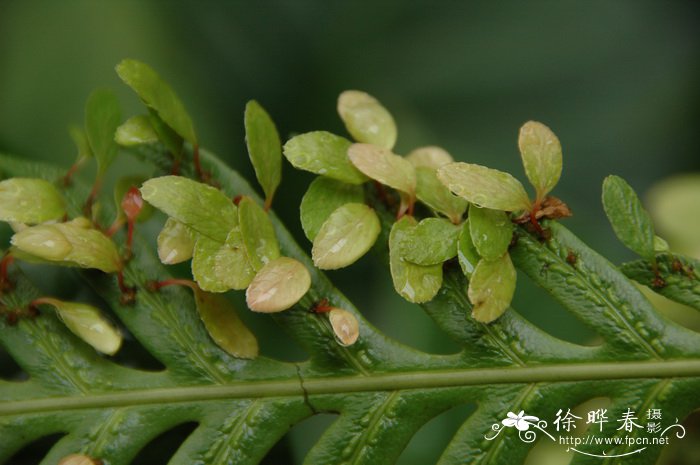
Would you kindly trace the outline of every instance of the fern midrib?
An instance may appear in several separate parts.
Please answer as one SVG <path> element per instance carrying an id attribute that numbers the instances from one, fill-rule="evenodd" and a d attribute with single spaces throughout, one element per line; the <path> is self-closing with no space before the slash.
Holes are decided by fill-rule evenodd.
<path id="1" fill-rule="evenodd" d="M 264 381 L 247 381 L 234 384 L 129 390 L 120 392 L 21 400 L 0 403 L 0 416 L 56 411 L 164 404 L 245 398 L 249 399 L 298 396 L 311 395 L 438 388 L 501 384 L 520 384 L 603 380 L 656 379 L 700 377 L 700 358 L 665 361 L 590 363 L 545 365 L 530 367 L 489 368 L 462 370 L 422 370 L 384 374 L 327 378 L 307 378 L 303 380 L 303 389 L 299 379 Z"/>

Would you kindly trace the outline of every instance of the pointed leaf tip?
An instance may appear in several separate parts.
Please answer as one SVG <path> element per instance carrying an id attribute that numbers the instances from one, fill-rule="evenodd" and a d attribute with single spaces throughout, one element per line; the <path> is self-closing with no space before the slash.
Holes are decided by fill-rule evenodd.
<path id="1" fill-rule="evenodd" d="M 116 96 L 110 89 L 97 89 L 90 94 L 85 109 L 85 129 L 91 150 L 97 160 L 100 173 L 104 173 L 114 160 L 118 152 L 118 147 L 115 141 L 115 135 L 121 121 L 121 110 Z"/>
<path id="2" fill-rule="evenodd" d="M 146 105 L 156 111 L 160 118 L 178 134 L 193 145 L 197 145 L 197 139 L 193 123 L 183 104 L 175 92 L 149 65 L 134 59 L 123 59 L 116 67 L 117 73 L 124 83 L 131 87 Z"/>
<path id="3" fill-rule="evenodd" d="M 257 178 L 265 194 L 268 205 L 281 181 L 281 143 L 277 129 L 273 121 L 263 107 L 256 100 L 252 100 L 247 103 L 245 110 L 244 122 L 248 152 Z"/>
<path id="4" fill-rule="evenodd" d="M 536 190 L 538 200 L 541 201 L 558 183 L 562 170 L 562 148 L 557 136 L 544 124 L 534 121 L 529 121 L 520 128 L 518 143 L 526 175 Z"/>
<path id="5" fill-rule="evenodd" d="M 284 155 L 295 168 L 307 171 L 351 184 L 362 184 L 369 179 L 351 163 L 348 157 L 348 150 L 352 144 L 349 140 L 325 131 L 315 131 L 295 136 L 284 144 L 283 151 Z"/>
<path id="6" fill-rule="evenodd" d="M 397 137 L 397 129 L 393 118 L 386 108 L 372 96 L 364 92 L 355 90 L 349 90 L 341 93 L 338 99 L 337 110 L 348 131 L 357 141 L 376 145 L 390 150 L 394 147 Z"/>
<path id="7" fill-rule="evenodd" d="M 248 307 L 253 311 L 265 313 L 279 312 L 289 309 L 303 297 L 309 289 L 311 284 L 311 277 L 305 266 L 297 260 L 287 257 L 280 257 L 266 264 L 257 274 L 246 291 L 246 299 Z"/>

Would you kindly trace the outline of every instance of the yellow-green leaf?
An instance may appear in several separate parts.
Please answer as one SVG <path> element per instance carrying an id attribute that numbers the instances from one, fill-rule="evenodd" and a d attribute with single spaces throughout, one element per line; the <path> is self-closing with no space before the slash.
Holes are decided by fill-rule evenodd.
<path id="1" fill-rule="evenodd" d="M 164 176 L 146 181 L 141 188 L 141 194 L 144 199 L 155 207 L 201 234 L 220 243 L 224 243 L 229 233 L 238 223 L 238 215 L 236 207 L 226 195 L 214 187 L 179 176 Z"/>
<path id="2" fill-rule="evenodd" d="M 145 115 L 137 115 L 129 119 L 117 128 L 115 136 L 115 141 L 120 145 L 129 147 L 138 145 L 155 143 L 159 141 L 158 135 L 151 123 L 149 116 Z"/>
<path id="3" fill-rule="evenodd" d="M 38 303 L 52 305 L 56 310 L 58 315 L 71 332 L 100 352 L 110 355 L 114 355 L 119 349 L 122 343 L 123 338 L 121 332 L 104 317 L 100 310 L 88 304 L 71 302 L 66 302 L 51 298 L 41 298 Z"/>
<path id="4" fill-rule="evenodd" d="M 354 344 L 357 340 L 359 336 L 359 325 L 357 320 L 353 314 L 346 310 L 339 308 L 332 308 L 328 313 L 329 321 L 333 330 L 338 343 L 343 346 L 349 346 Z"/>
<path id="5" fill-rule="evenodd" d="M 430 301 L 438 292 L 442 284 L 442 265 L 421 266 L 405 261 L 398 252 L 397 244 L 404 241 L 403 234 L 415 225 L 415 219 L 405 216 L 393 225 L 389 239 L 389 247 L 390 269 L 394 288 L 403 298 L 411 302 L 420 303 Z"/>
<path id="6" fill-rule="evenodd" d="M 189 228 L 182 223 L 169 217 L 157 238 L 157 247 L 159 259 L 165 264 L 177 264 L 192 258 L 195 243 Z"/>
<path id="7" fill-rule="evenodd" d="M 18 249 L 37 258 L 66 265 L 98 269 L 107 273 L 117 272 L 121 267 L 121 260 L 117 248 L 113 241 L 98 230 L 84 227 L 82 220 L 78 219 L 68 223 L 46 224 L 34 226 L 23 230 L 15 234 L 11 240 L 12 245 Z"/>
<path id="8" fill-rule="evenodd" d="M 410 152 L 405 158 L 417 168 L 430 168 L 434 171 L 441 167 L 454 161 L 451 155 L 446 151 L 440 147 L 434 146 L 418 147 Z"/>
<path id="9" fill-rule="evenodd" d="M 254 276 L 254 272 L 242 241 L 240 231 L 237 227 L 232 230 L 223 244 L 213 240 L 206 236 L 197 234 L 191 267 L 193 276 L 201 289 L 210 292 L 224 292 L 232 289 L 241 290 L 247 288 Z"/>
<path id="10" fill-rule="evenodd" d="M 121 112 L 118 100 L 113 92 L 108 89 L 99 89 L 92 92 L 88 99 L 85 109 L 85 125 L 86 133 L 92 152 L 97 160 L 99 172 L 104 173 L 111 164 L 118 153 L 118 147 L 115 142 L 115 134 L 121 120 Z"/>
<path id="11" fill-rule="evenodd" d="M 296 168 L 307 171 L 351 184 L 362 184 L 369 179 L 352 165 L 348 157 L 348 150 L 352 144 L 349 140 L 325 131 L 316 131 L 295 136 L 284 145 L 283 152 L 288 161 Z"/>
<path id="12" fill-rule="evenodd" d="M 651 219 L 637 195 L 629 184 L 620 177 L 612 175 L 605 178 L 603 185 L 603 191 L 602 198 L 604 210 L 618 239 L 627 247 L 646 259 L 653 260 L 655 255 L 654 246 L 655 233 Z"/>
<path id="13" fill-rule="evenodd" d="M 416 175 L 414 166 L 404 158 L 393 153 L 389 150 L 375 145 L 367 144 L 353 144 L 348 151 L 348 155 L 353 165 L 368 177 L 411 196 L 415 196 L 416 182 Z"/>
<path id="14" fill-rule="evenodd" d="M 238 211 L 241 237 L 246 249 L 251 265 L 255 271 L 260 270 L 264 265 L 280 256 L 279 244 L 271 221 L 268 214 L 251 198 L 244 195 L 238 205 Z"/>
<path id="15" fill-rule="evenodd" d="M 183 137 L 165 123 L 155 110 L 149 107 L 148 119 L 152 127 L 156 133 L 160 141 L 165 147 L 168 152 L 173 155 L 176 160 L 182 159 L 183 147 L 184 141 Z"/>
<path id="16" fill-rule="evenodd" d="M 259 351 L 258 343 L 255 336 L 239 317 L 237 311 L 228 299 L 222 295 L 209 293 L 195 288 L 194 293 L 197 311 L 209 334 L 216 344 L 234 357 L 249 359 L 257 358 Z"/>
<path id="17" fill-rule="evenodd" d="M 412 263 L 425 266 L 441 264 L 457 255 L 457 241 L 461 228 L 444 219 L 438 218 L 426 218 L 413 227 L 404 227 L 401 234 L 397 236 L 397 240 L 392 244 L 401 258 Z"/>
<path id="18" fill-rule="evenodd" d="M 78 160 L 91 158 L 93 155 L 87 136 L 84 129 L 77 125 L 71 125 L 69 128 L 69 134 L 75 145 L 77 150 L 77 156 Z"/>
<path id="19" fill-rule="evenodd" d="M 147 64 L 133 59 L 124 59 L 116 67 L 117 74 L 128 86 L 132 88 L 146 105 L 156 111 L 162 120 L 182 137 L 193 145 L 197 145 L 197 139 L 193 123 L 183 104 L 172 88 Z"/>
<path id="20" fill-rule="evenodd" d="M 392 115 L 373 97 L 365 92 L 354 90 L 350 90 L 342 92 L 338 99 L 337 110 L 348 131 L 356 141 L 372 144 L 391 150 L 397 140 L 397 130 Z"/>
<path id="21" fill-rule="evenodd" d="M 248 307 L 253 311 L 267 313 L 280 312 L 288 309 L 298 302 L 310 288 L 311 280 L 310 274 L 304 265 L 297 260 L 287 257 L 280 257 L 266 264 L 256 275 L 246 292 L 246 299 Z"/>
<path id="22" fill-rule="evenodd" d="M 468 297 L 473 306 L 472 315 L 477 321 L 484 323 L 490 323 L 502 315 L 511 304 L 516 284 L 516 272 L 508 253 L 493 261 L 483 259 L 479 261 L 470 279 L 468 290 Z"/>
<path id="23" fill-rule="evenodd" d="M 438 179 L 451 191 L 455 194 L 478 206 L 499 210 L 514 212 L 530 210 L 531 204 L 528 196 L 521 183 L 511 175 L 504 172 L 479 165 L 460 162 L 456 162 L 440 167 L 437 172 Z"/>
<path id="24" fill-rule="evenodd" d="M 310 185 L 307 191 L 303 197 L 300 206 L 300 216 L 302 227 L 307 238 L 313 242 L 320 229 L 323 224 L 334 210 L 348 203 L 363 203 L 364 197 L 362 186 L 349 184 L 339 181 L 321 176 L 316 178 Z"/>
<path id="25" fill-rule="evenodd" d="M 416 196 L 419 200 L 433 210 L 446 216 L 455 224 L 459 223 L 467 207 L 468 202 L 460 197 L 453 195 L 447 187 L 441 183 L 437 177 L 436 169 L 422 166 L 416 167 L 416 177 L 417 181 Z"/>
<path id="26" fill-rule="evenodd" d="M 278 132 L 273 121 L 268 114 L 258 102 L 251 100 L 246 106 L 244 120 L 246 140 L 249 156 L 254 168 L 256 176 L 266 196 L 266 203 L 269 205 L 281 180 L 281 144 Z"/>
<path id="27" fill-rule="evenodd" d="M 503 211 L 477 207 L 472 204 L 469 209 L 469 223 L 471 238 L 472 242 L 480 256 L 488 260 L 494 260 L 502 256 L 507 251 L 513 235 L 513 226 L 507 214 Z"/>
<path id="28" fill-rule="evenodd" d="M 338 269 L 352 264 L 367 252 L 375 242 L 381 229 L 380 223 L 375 211 L 363 204 L 355 203 L 348 203 L 336 209 L 323 224 L 314 240 L 312 250 L 312 257 L 315 265 L 321 269 Z"/>
<path id="29" fill-rule="evenodd" d="M 534 121 L 529 121 L 520 128 L 518 144 L 526 174 L 531 183 L 536 190 L 538 200 L 542 200 L 554 187 L 559 180 L 562 170 L 562 148 L 556 135 L 544 124 Z"/>
<path id="30" fill-rule="evenodd" d="M 62 196 L 53 184 L 45 180 L 32 178 L 10 178 L 0 182 L 0 221 L 16 223 L 35 224 L 62 218 L 66 214 L 65 203 Z"/>

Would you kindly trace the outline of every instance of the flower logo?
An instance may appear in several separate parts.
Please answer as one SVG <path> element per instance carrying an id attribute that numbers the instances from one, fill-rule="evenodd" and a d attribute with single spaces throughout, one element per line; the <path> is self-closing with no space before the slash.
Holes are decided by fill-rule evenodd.
<path id="1" fill-rule="evenodd" d="M 517 415 L 512 412 L 508 412 L 507 418 L 502 420 L 502 424 L 507 427 L 514 427 L 521 431 L 527 431 L 532 423 L 530 422 L 538 422 L 539 418 L 534 416 L 526 415 L 523 409 Z"/>

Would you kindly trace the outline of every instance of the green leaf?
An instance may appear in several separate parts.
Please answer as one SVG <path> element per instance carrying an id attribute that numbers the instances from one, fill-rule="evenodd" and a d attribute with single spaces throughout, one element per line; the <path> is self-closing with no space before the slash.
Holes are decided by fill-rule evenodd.
<path id="1" fill-rule="evenodd" d="M 214 187 L 179 176 L 165 176 L 151 179 L 144 183 L 141 189 L 141 194 L 144 200 L 165 213 L 191 228 L 201 235 L 205 236 L 219 243 L 224 243 L 229 233 L 238 223 L 238 215 L 237 208 L 227 196 Z"/>
<path id="2" fill-rule="evenodd" d="M 182 156 L 184 140 L 182 136 L 180 135 L 164 122 L 155 110 L 149 108 L 148 120 L 156 133 L 160 141 L 166 149 L 176 160 L 180 160 Z"/>
<path id="3" fill-rule="evenodd" d="M 114 188 L 114 198 L 116 209 L 120 218 L 124 218 L 124 213 L 121 205 L 125 195 L 132 187 L 137 188 L 143 184 L 148 178 L 144 176 L 126 176 L 118 179 Z M 144 203 L 137 217 L 137 222 L 144 222 L 151 218 L 154 212 L 153 208 L 149 203 Z"/>
<path id="4" fill-rule="evenodd" d="M 300 215 L 302 227 L 306 236 L 310 241 L 314 240 L 324 222 L 325 222 L 334 210 L 348 203 L 362 203 L 364 199 L 364 194 L 361 186 L 349 184 L 321 176 L 313 180 L 302 199 L 300 206 Z"/>
<path id="5" fill-rule="evenodd" d="M 622 264 L 620 270 L 628 277 L 647 287 L 669 299 L 688 306 L 700 311 L 700 261 L 690 257 L 668 253 L 658 253 L 655 258 L 656 266 L 647 260 L 639 260 Z"/>
<path id="6" fill-rule="evenodd" d="M 415 226 L 415 221 L 408 216 L 404 216 L 392 226 L 389 238 L 390 269 L 394 288 L 403 298 L 411 302 L 420 303 L 430 301 L 438 292 L 442 284 L 442 265 L 422 266 L 404 260 L 399 252 L 399 245 L 405 241 L 404 235 Z"/>
<path id="7" fill-rule="evenodd" d="M 650 218 L 633 189 L 620 177 L 612 175 L 604 179 L 602 199 L 605 212 L 618 239 L 627 247 L 639 255 L 649 260 L 653 260 L 655 255 L 654 246 L 654 229 Z"/>
<path id="8" fill-rule="evenodd" d="M 124 59 L 116 67 L 116 72 L 125 84 L 132 88 L 145 104 L 154 110 L 163 121 L 188 142 L 196 146 L 198 142 L 193 123 L 183 104 L 172 88 L 148 65 L 139 61 L 131 59 Z"/>
<path id="9" fill-rule="evenodd" d="M 280 257 L 266 264 L 256 275 L 246 292 L 246 298 L 247 304 L 251 310 L 264 313 L 273 313 L 287 310 L 297 303 L 306 293 L 309 289 L 311 284 L 311 277 L 305 266 L 297 260 L 287 257 Z"/>
<path id="10" fill-rule="evenodd" d="M 119 103 L 114 93 L 108 89 L 100 89 L 91 93 L 85 106 L 85 130 L 92 152 L 97 160 L 100 173 L 105 173 L 116 157 L 118 152 L 118 147 L 114 140 L 116 131 L 120 124 L 121 114 Z"/>
<path id="11" fill-rule="evenodd" d="M 245 195 L 238 204 L 239 221 L 241 237 L 246 249 L 252 268 L 257 272 L 266 264 L 280 256 L 279 246 L 272 223 L 267 213 L 253 200 Z"/>
<path id="12" fill-rule="evenodd" d="M 512 212 L 527 211 L 532 207 L 530 201 L 521 183 L 510 174 L 479 165 L 460 162 L 456 162 L 440 167 L 437 172 L 438 179 L 451 191 L 455 194 L 480 207 Z"/>
<path id="13" fill-rule="evenodd" d="M 337 110 L 348 131 L 356 141 L 376 145 L 391 150 L 396 142 L 397 130 L 392 116 L 373 96 L 361 91 L 350 90 L 342 92 L 338 99 Z"/>
<path id="14" fill-rule="evenodd" d="M 468 297 L 473 306 L 472 315 L 475 320 L 484 323 L 489 323 L 494 321 L 502 315 L 509 307 L 514 294 L 516 282 L 516 272 L 508 253 L 493 261 L 483 259 L 479 261 L 470 279 L 468 291 Z"/>
<path id="15" fill-rule="evenodd" d="M 295 136 L 286 143 L 283 148 L 284 155 L 295 168 L 307 171 L 351 184 L 362 184 L 369 179 L 352 165 L 348 157 L 348 150 L 352 143 L 346 139 L 324 131 L 316 131 Z"/>
<path id="16" fill-rule="evenodd" d="M 266 205 L 270 204 L 281 179 L 281 145 L 280 138 L 274 123 L 268 114 L 258 102 L 251 100 L 246 105 L 244 121 L 246 134 L 246 139 L 249 156 L 254 168 L 256 176 L 266 195 Z"/>
<path id="17" fill-rule="evenodd" d="M 467 219 L 462 225 L 458 240 L 458 246 L 457 255 L 460 266 L 464 274 L 467 278 L 471 277 L 474 270 L 481 258 L 477 250 L 472 241 L 470 223 L 470 219 Z"/>
<path id="18" fill-rule="evenodd" d="M 164 226 L 157 237 L 157 248 L 160 261 L 164 264 L 172 265 L 183 262 L 192 258 L 195 243 L 189 228 L 182 223 L 172 218 L 168 218 Z"/>
<path id="19" fill-rule="evenodd" d="M 378 236 L 381 228 L 376 213 L 366 205 L 357 203 L 348 203 L 336 209 L 323 224 L 313 242 L 312 257 L 315 265 L 321 269 L 337 269 L 350 265 L 360 258 L 372 247 Z"/>
<path id="20" fill-rule="evenodd" d="M 436 218 L 426 218 L 413 227 L 404 227 L 394 243 L 398 255 L 406 261 L 416 264 L 425 266 L 441 264 L 457 255 L 457 241 L 461 228 L 444 219 Z"/>
<path id="21" fill-rule="evenodd" d="M 77 150 L 77 159 L 87 159 L 92 157 L 93 155 L 87 135 L 84 129 L 77 125 L 71 125 L 69 128 L 69 134 L 75 145 Z"/>
<path id="22" fill-rule="evenodd" d="M 460 223 L 463 215 L 468 205 L 467 201 L 452 194 L 439 180 L 435 168 L 429 168 L 420 166 L 416 168 L 416 174 L 417 182 L 416 195 L 419 200 L 435 211 L 443 214 L 456 224 Z"/>
<path id="23" fill-rule="evenodd" d="M 431 168 L 433 172 L 439 168 L 454 161 L 451 155 L 446 151 L 440 147 L 434 146 L 418 147 L 410 152 L 405 158 L 417 168 Z"/>
<path id="24" fill-rule="evenodd" d="M 109 355 L 113 355 L 118 351 L 121 346 L 123 338 L 119 330 L 103 316 L 99 309 L 87 304 L 72 302 L 66 302 L 51 298 L 41 298 L 37 302 L 41 304 L 47 304 L 53 306 L 56 310 L 59 317 L 70 330 L 75 335 L 98 351 Z"/>
<path id="25" fill-rule="evenodd" d="M 239 227 L 234 227 L 223 244 L 203 235 L 197 234 L 193 253 L 192 268 L 193 277 L 202 290 L 215 293 L 225 292 L 231 289 L 241 290 L 246 288 L 252 281 L 255 273 L 243 243 Z"/>
<path id="26" fill-rule="evenodd" d="M 348 156 L 355 167 L 370 178 L 390 187 L 394 188 L 411 196 L 415 196 L 416 182 L 416 178 L 415 169 L 412 164 L 402 157 L 392 153 L 390 150 L 381 148 L 377 146 L 369 144 L 353 144 L 348 151 Z"/>
<path id="27" fill-rule="evenodd" d="M 23 230 L 15 234 L 11 240 L 12 245 L 21 251 L 41 259 L 59 264 L 98 269 L 106 273 L 112 273 L 118 271 L 121 267 L 121 260 L 114 242 L 100 231 L 84 227 L 79 219 L 68 223 L 46 224 L 34 226 Z"/>
<path id="28" fill-rule="evenodd" d="M 219 294 L 207 293 L 195 287 L 194 291 L 195 301 L 198 313 L 209 334 L 216 344 L 234 357 L 249 359 L 257 358 L 259 350 L 257 339 L 253 333 L 247 328 L 238 315 L 236 310 L 226 297 Z"/>
<path id="29" fill-rule="evenodd" d="M 485 208 L 481 208 L 471 205 L 469 211 L 469 223 L 471 239 L 473 244 L 481 257 L 487 260 L 494 260 L 502 256 L 507 251 L 513 235 L 513 226 L 507 214 L 502 211 Z"/>
<path id="30" fill-rule="evenodd" d="M 130 118 L 118 127 L 114 139 L 120 145 L 127 147 L 144 144 L 150 144 L 158 142 L 159 138 L 158 134 L 151 124 L 151 118 L 147 115 L 138 115 Z"/>
<path id="31" fill-rule="evenodd" d="M 526 174 L 531 183 L 536 190 L 538 200 L 542 200 L 558 183 L 562 170 L 562 152 L 561 145 L 556 135 L 544 124 L 534 121 L 529 121 L 520 128 L 518 144 Z"/>
<path id="32" fill-rule="evenodd" d="M 0 182 L 0 221 L 13 223 L 36 224 L 61 218 L 66 214 L 65 201 L 54 185 L 42 179 L 28 178 L 10 178 Z"/>
<path id="33" fill-rule="evenodd" d="M 654 237 L 654 251 L 657 253 L 664 252 L 668 252 L 670 249 L 668 242 L 664 239 L 656 235 Z"/>

